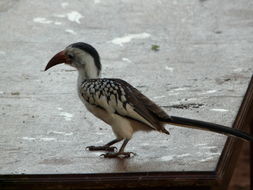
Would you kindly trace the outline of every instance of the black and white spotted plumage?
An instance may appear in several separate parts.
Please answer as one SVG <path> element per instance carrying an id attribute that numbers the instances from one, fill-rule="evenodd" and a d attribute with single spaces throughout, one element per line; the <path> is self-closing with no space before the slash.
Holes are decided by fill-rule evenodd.
<path id="1" fill-rule="evenodd" d="M 169 134 L 167 130 L 162 126 L 161 122 L 158 122 L 159 115 L 153 113 L 152 111 L 156 111 L 159 109 L 160 116 L 168 119 L 170 117 L 154 103 L 146 97 L 140 92 L 135 88 L 126 82 L 120 79 L 113 79 L 105 78 L 103 79 L 88 79 L 84 80 L 80 87 L 80 92 L 81 98 L 85 99 L 85 105 L 89 104 L 100 108 L 111 114 L 117 114 L 123 117 L 126 117 L 130 119 L 136 120 L 143 123 L 154 130 L 157 130 Z M 149 101 L 149 107 L 146 105 L 148 99 Z"/>

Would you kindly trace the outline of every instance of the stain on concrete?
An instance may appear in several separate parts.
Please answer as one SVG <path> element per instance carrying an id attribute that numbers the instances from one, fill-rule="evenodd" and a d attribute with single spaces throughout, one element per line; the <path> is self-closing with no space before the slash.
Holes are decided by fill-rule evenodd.
<path id="1" fill-rule="evenodd" d="M 243 79 L 248 79 L 248 81 L 250 77 L 249 76 L 242 73 L 236 72 L 237 73 L 233 73 L 225 75 L 219 78 L 216 78 L 215 80 L 217 84 L 221 85 L 228 82 L 239 81 Z"/>
<path id="2" fill-rule="evenodd" d="M 188 103 L 184 104 L 179 104 L 168 106 L 163 106 L 164 108 L 168 108 L 183 109 L 191 109 L 200 108 L 204 106 L 204 104 L 200 103 Z"/>

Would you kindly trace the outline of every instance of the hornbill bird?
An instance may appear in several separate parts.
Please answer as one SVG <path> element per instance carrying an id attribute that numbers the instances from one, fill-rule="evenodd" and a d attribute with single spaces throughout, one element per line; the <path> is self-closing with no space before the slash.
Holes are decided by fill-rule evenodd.
<path id="1" fill-rule="evenodd" d="M 173 116 L 170 116 L 157 105 L 138 90 L 122 79 L 112 78 L 100 78 L 101 68 L 100 58 L 98 53 L 94 47 L 86 43 L 78 42 L 70 45 L 55 55 L 48 63 L 45 69 L 45 71 L 54 66 L 61 63 L 65 63 L 70 66 L 74 67 L 78 72 L 78 81 L 77 79 L 78 94 L 81 100 L 89 111 L 94 115 L 112 127 L 112 129 L 116 137 L 117 138 L 102 146 L 88 146 L 87 149 L 91 151 L 100 150 L 109 151 L 102 155 L 107 158 L 121 157 L 126 158 L 130 157 L 133 153 L 124 151 L 125 147 L 136 131 L 158 131 L 169 135 L 169 131 L 166 130 L 164 126 L 168 124 L 184 127 L 210 131 L 230 136 L 235 136 L 247 140 L 253 141 L 253 137 L 239 130 L 221 125 L 196 120 Z M 123 140 L 123 144 L 118 152 L 112 145 Z"/>

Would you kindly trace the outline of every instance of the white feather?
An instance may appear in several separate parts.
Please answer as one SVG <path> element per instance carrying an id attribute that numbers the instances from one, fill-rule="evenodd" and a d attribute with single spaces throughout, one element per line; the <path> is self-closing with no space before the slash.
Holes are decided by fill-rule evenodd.
<path id="1" fill-rule="evenodd" d="M 118 138 L 129 139 L 133 138 L 132 137 L 133 132 L 133 128 L 128 120 L 129 119 L 127 119 L 116 114 L 112 114 L 113 121 L 112 126 L 111 124 L 114 133 Z"/>

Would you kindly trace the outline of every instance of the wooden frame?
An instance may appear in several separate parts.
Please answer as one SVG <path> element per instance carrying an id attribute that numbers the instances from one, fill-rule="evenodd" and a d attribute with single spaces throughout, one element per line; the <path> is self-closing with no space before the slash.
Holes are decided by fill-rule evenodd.
<path id="1" fill-rule="evenodd" d="M 230 180 L 243 143 L 240 139 L 232 138 L 228 138 L 221 155 L 215 171 L 209 172 L 145 172 L 123 173 L 76 174 L 61 174 L 39 175 L 31 175 L 27 174 L 15 175 L 0 175 L 0 189 L 68 189 L 125 189 L 129 188 L 134 189 L 157 189 L 196 189 L 194 190 L 203 189 L 226 189 Z M 238 113 L 232 127 L 242 130 L 245 130 L 247 126 L 251 126 L 251 133 L 252 135 L 253 121 L 253 75 L 252 77 Z M 253 159 L 253 146 L 251 146 L 251 155 Z M 251 171 L 251 180 L 252 178 L 252 170 Z M 253 167 L 251 162 L 251 164 L 251 170 Z"/>

